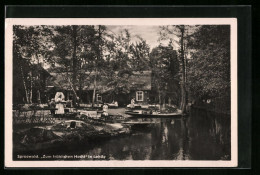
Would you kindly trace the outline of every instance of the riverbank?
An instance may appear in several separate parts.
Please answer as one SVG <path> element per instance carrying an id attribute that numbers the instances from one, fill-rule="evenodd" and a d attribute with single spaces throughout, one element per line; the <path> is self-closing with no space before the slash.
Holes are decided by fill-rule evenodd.
<path id="1" fill-rule="evenodd" d="M 191 109 L 203 110 L 209 112 L 218 113 L 219 114 L 230 115 L 231 113 L 231 112 L 227 110 L 222 110 L 218 109 L 214 108 L 216 109 L 210 109 L 212 108 L 205 106 L 193 105 L 192 104 Z"/>
<path id="2" fill-rule="evenodd" d="M 64 118 L 60 119 L 56 119 L 53 124 L 17 124 L 13 126 L 14 148 L 15 152 L 24 151 L 34 151 L 44 149 L 59 147 L 63 145 L 67 145 L 81 143 L 89 143 L 97 141 L 97 142 L 108 139 L 122 136 L 130 134 L 130 126 L 126 125 L 119 122 L 113 123 L 109 123 L 101 120 L 89 119 L 73 119 Z M 124 110 L 120 109 L 118 110 L 113 110 L 113 114 L 119 114 Z"/>
<path id="3" fill-rule="evenodd" d="M 13 159 L 17 161 L 22 160 L 230 160 L 230 118 L 224 115 L 207 112 L 200 110 L 191 112 L 189 117 L 185 118 L 135 118 L 124 115 L 126 121 L 107 122 L 96 120 L 97 119 L 89 120 L 69 119 L 55 120 L 55 124 L 36 125 L 37 124 L 20 127 L 14 126 Z M 113 109 L 114 114 L 120 114 L 125 111 L 122 109 Z"/>

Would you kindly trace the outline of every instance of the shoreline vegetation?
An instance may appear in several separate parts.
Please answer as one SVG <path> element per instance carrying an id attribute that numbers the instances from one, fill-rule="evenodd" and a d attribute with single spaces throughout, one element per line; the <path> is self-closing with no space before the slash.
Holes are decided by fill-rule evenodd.
<path id="1" fill-rule="evenodd" d="M 94 140 L 103 140 L 111 138 L 116 137 L 127 135 L 131 133 L 129 127 L 120 123 L 110 123 L 102 122 L 97 120 L 89 119 L 85 120 L 77 119 L 61 119 L 61 120 L 52 125 L 48 124 L 25 124 L 22 126 L 16 125 L 14 131 L 14 150 L 19 151 L 26 151 L 39 150 L 54 147 L 58 147 L 64 144 L 75 144 L 83 142 L 88 143 Z"/>
<path id="2" fill-rule="evenodd" d="M 206 111 L 206 112 L 210 112 L 222 114 L 227 115 L 231 115 L 231 112 L 226 110 L 212 109 L 208 109 L 207 107 L 203 106 L 198 106 L 194 105 L 193 107 L 192 105 L 192 108 Z"/>

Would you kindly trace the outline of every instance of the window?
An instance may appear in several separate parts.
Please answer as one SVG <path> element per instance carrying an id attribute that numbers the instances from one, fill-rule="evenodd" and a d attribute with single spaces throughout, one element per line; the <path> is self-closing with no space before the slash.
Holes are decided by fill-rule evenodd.
<path id="1" fill-rule="evenodd" d="M 137 91 L 136 94 L 136 101 L 143 101 L 144 97 L 144 95 L 143 91 Z"/>
<path id="2" fill-rule="evenodd" d="M 98 94 L 97 95 L 97 100 L 98 102 L 102 101 L 102 96 Z"/>

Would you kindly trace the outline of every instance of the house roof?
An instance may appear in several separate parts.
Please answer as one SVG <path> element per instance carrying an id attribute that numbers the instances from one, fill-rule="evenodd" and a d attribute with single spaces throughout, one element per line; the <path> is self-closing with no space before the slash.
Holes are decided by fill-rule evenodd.
<path id="1" fill-rule="evenodd" d="M 51 76 L 49 72 L 45 69 L 44 69 L 42 65 L 36 64 L 35 64 L 31 65 L 31 67 L 32 69 L 40 71 L 40 72 L 46 76 L 50 77 Z"/>
<path id="2" fill-rule="evenodd" d="M 130 76 L 128 80 L 129 85 L 131 90 L 151 90 L 151 71 L 144 71 L 140 72 L 138 71 L 134 71 Z M 57 87 L 61 88 L 65 90 L 72 90 L 71 85 L 72 85 L 71 80 L 68 79 L 69 76 L 70 78 L 72 74 L 71 72 L 67 73 L 62 72 L 64 73 L 49 73 L 52 77 L 48 80 L 47 85 L 49 87 Z M 103 76 L 101 76 L 97 81 L 96 86 L 96 90 L 102 93 L 112 90 L 113 88 L 108 86 L 110 82 L 111 81 L 107 78 Z M 95 73 L 93 73 L 85 72 L 84 77 L 84 84 L 82 88 L 84 90 L 93 90 L 94 88 L 94 82 L 93 80 Z M 78 91 L 79 86 L 78 84 L 76 86 Z"/>
<path id="3" fill-rule="evenodd" d="M 130 76 L 129 80 L 131 85 L 131 89 L 136 90 L 151 90 L 151 71 L 143 71 L 141 72 L 133 72 L 133 74 L 134 75 Z"/>

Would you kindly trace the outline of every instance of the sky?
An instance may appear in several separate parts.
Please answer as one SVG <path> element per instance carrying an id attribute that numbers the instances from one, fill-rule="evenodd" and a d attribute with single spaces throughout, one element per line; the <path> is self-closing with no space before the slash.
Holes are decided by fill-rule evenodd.
<path id="1" fill-rule="evenodd" d="M 160 30 L 159 26 L 148 26 L 146 25 L 142 26 L 138 25 L 125 26 L 127 25 L 122 26 L 118 26 L 114 25 L 115 26 L 110 25 L 112 26 L 106 26 L 108 30 L 113 32 L 114 33 L 119 35 L 122 30 L 123 32 L 126 28 L 128 30 L 131 36 L 132 43 L 133 42 L 140 40 L 136 37 L 137 35 L 143 38 L 147 43 L 150 47 L 150 49 L 151 49 L 159 45 L 158 38 L 159 40 L 160 33 L 159 35 Z"/>

